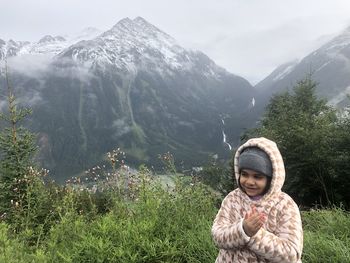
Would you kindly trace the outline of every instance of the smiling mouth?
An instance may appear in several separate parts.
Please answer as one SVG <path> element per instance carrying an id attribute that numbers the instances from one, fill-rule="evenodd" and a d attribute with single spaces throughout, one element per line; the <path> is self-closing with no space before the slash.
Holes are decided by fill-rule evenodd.
<path id="1" fill-rule="evenodd" d="M 254 191 L 259 189 L 246 187 L 244 188 L 247 190 Z"/>

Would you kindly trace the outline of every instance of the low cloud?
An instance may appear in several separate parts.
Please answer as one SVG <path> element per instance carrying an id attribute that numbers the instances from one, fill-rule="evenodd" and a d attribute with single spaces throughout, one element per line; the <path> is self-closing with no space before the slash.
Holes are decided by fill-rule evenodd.
<path id="1" fill-rule="evenodd" d="M 52 56 L 50 55 L 38 54 L 24 54 L 26 55 L 21 55 L 9 58 L 8 60 L 8 64 L 9 72 L 11 75 L 11 71 L 19 73 L 25 76 L 31 77 L 34 78 L 40 78 L 46 74 L 47 72 L 48 67 L 52 60 Z"/>
<path id="2" fill-rule="evenodd" d="M 117 138 L 129 132 L 130 132 L 131 128 L 127 123 L 125 119 L 126 118 L 121 118 L 123 119 L 118 119 L 113 121 L 112 127 L 115 128 L 115 137 Z"/>

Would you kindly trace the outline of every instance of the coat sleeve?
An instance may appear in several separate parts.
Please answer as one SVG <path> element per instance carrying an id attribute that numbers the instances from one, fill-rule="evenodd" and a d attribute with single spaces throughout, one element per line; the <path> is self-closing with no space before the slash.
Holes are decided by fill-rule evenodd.
<path id="1" fill-rule="evenodd" d="M 303 235 L 302 224 L 299 209 L 293 200 L 288 200 L 286 205 L 281 208 L 279 217 L 277 220 L 277 229 L 272 233 L 264 229 L 260 229 L 257 234 L 249 239 L 248 246 L 252 251 L 261 257 L 266 259 L 270 262 L 288 263 L 291 262 L 301 262 L 301 258 L 303 243 Z"/>
<path id="2" fill-rule="evenodd" d="M 214 221 L 212 228 L 212 235 L 214 242 L 218 248 L 223 249 L 236 249 L 245 246 L 248 242 L 250 238 L 245 234 L 242 225 L 243 218 L 239 215 L 239 206 L 237 200 L 234 199 L 230 193 L 223 201 L 218 213 Z"/>

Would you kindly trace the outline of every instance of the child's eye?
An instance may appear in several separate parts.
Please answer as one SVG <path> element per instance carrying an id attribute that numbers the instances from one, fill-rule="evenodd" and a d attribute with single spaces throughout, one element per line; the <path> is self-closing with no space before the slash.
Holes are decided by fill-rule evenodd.
<path id="1" fill-rule="evenodd" d="M 243 177 L 246 177 L 247 175 L 247 173 L 241 173 L 242 178 Z"/>

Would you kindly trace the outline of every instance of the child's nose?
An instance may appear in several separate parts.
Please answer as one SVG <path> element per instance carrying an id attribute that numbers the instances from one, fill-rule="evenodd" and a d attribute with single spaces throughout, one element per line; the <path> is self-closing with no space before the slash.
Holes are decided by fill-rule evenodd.
<path id="1" fill-rule="evenodd" d="M 254 184 L 254 179 L 249 177 L 247 180 L 247 184 L 252 185 Z"/>

